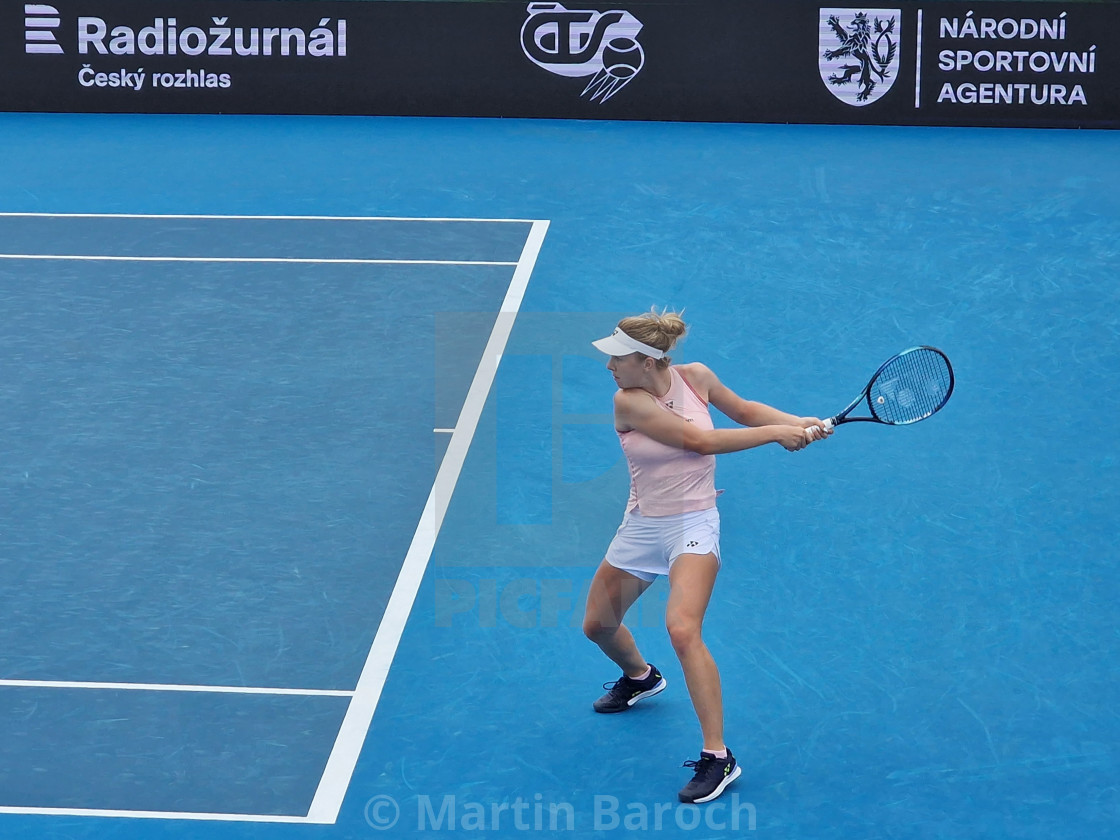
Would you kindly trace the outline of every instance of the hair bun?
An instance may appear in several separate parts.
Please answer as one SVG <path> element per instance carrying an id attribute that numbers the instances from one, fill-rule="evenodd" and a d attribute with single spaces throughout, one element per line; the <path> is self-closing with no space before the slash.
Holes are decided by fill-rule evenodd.
<path id="1" fill-rule="evenodd" d="M 655 318 L 659 329 L 665 334 L 674 338 L 678 338 L 686 333 L 687 327 L 683 319 L 679 313 L 666 311 L 659 314 L 654 310 L 652 314 Z"/>

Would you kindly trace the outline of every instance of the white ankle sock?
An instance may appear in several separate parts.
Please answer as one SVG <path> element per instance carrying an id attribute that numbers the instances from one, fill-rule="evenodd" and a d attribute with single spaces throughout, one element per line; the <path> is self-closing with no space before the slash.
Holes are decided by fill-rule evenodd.
<path id="1" fill-rule="evenodd" d="M 712 755 L 717 758 L 722 759 L 726 759 L 728 754 L 725 746 L 723 749 L 717 751 L 713 750 L 703 749 L 702 752 Z"/>

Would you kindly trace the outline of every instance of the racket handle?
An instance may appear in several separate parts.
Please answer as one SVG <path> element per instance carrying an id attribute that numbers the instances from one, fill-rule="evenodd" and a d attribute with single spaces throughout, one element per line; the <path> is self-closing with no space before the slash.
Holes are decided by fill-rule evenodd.
<path id="1" fill-rule="evenodd" d="M 814 439 L 814 433 L 820 431 L 820 427 L 816 426 L 806 428 L 805 433 L 807 438 L 811 441 Z M 825 431 L 831 431 L 833 427 L 833 422 L 831 418 L 821 421 Z"/>

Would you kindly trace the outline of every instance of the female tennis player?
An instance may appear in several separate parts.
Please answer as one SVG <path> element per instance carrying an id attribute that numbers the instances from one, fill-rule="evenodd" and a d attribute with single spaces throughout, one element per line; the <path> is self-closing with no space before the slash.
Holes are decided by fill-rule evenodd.
<path id="1" fill-rule="evenodd" d="M 720 565 L 719 524 L 714 479 L 715 455 L 745 450 L 774 442 L 793 452 L 830 434 L 819 418 L 795 416 L 736 395 L 703 364 L 672 365 L 667 354 L 687 329 L 677 312 L 652 313 L 622 319 L 612 334 L 592 344 L 610 358 L 607 364 L 619 388 L 614 398 L 614 421 L 632 478 L 624 519 L 591 583 L 582 630 L 624 673 L 593 706 L 598 713 L 625 712 L 637 702 L 661 692 L 667 685 L 659 670 L 643 658 L 622 618 L 658 575 L 668 575 L 670 588 L 666 614 L 667 631 L 680 662 L 704 739 L 699 760 L 684 763 L 695 771 L 693 779 L 678 793 L 681 802 L 702 803 L 717 798 L 742 772 L 724 742 L 721 685 L 718 669 L 701 636 L 701 627 Z M 714 429 L 708 405 L 713 405 L 744 428 Z"/>

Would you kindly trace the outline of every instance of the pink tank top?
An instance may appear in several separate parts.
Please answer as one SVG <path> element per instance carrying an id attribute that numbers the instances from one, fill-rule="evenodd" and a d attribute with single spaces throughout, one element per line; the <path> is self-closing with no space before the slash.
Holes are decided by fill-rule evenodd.
<path id="1" fill-rule="evenodd" d="M 660 443 L 635 430 L 617 433 L 628 462 L 631 480 L 627 512 L 637 511 L 643 516 L 663 516 L 708 509 L 715 507 L 717 495 L 714 482 L 715 456 L 699 454 Z M 670 367 L 671 385 L 667 393 L 656 400 L 660 407 L 677 415 L 703 429 L 713 429 L 707 402 L 700 397 L 674 367 Z"/>

